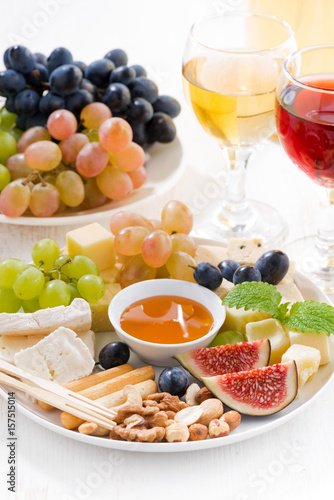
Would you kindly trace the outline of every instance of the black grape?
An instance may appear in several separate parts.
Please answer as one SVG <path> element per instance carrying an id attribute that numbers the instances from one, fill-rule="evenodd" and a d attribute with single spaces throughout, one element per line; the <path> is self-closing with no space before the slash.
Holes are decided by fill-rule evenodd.
<path id="1" fill-rule="evenodd" d="M 16 110 L 19 115 L 23 115 L 27 117 L 32 116 L 39 111 L 39 104 L 40 98 L 39 94 L 35 91 L 31 89 L 25 89 L 18 94 L 15 99 L 15 104 Z"/>
<path id="2" fill-rule="evenodd" d="M 81 69 L 81 70 L 84 75 L 85 70 L 87 66 L 84 62 L 80 61 L 74 61 L 73 64 Z"/>
<path id="3" fill-rule="evenodd" d="M 131 104 L 129 108 L 128 115 L 129 119 L 133 122 L 140 123 L 145 123 L 151 119 L 153 115 L 154 111 L 152 105 L 146 100 L 142 98 L 136 98 Z"/>
<path id="4" fill-rule="evenodd" d="M 39 105 L 39 109 L 41 113 L 47 115 L 47 116 L 56 110 L 65 108 L 65 100 L 63 97 L 56 95 L 51 92 L 50 92 L 43 96 L 40 100 Z"/>
<path id="5" fill-rule="evenodd" d="M 114 69 L 110 76 L 110 83 L 121 83 L 125 85 L 129 85 L 132 81 L 133 82 L 136 76 L 136 73 L 134 69 L 130 67 L 126 66 L 120 66 Z"/>
<path id="6" fill-rule="evenodd" d="M 12 68 L 17 71 L 21 73 L 25 74 L 29 72 L 34 68 L 36 64 L 36 60 L 34 56 L 30 51 L 30 50 L 25 47 L 18 45 L 16 45 L 9 48 L 8 57 L 9 62 Z"/>
<path id="7" fill-rule="evenodd" d="M 166 95 L 159 95 L 153 104 L 154 111 L 157 112 L 162 112 L 168 114 L 171 118 L 175 118 L 180 112 L 181 107 L 180 106 L 179 102 L 174 98 L 170 96 Z"/>
<path id="8" fill-rule="evenodd" d="M 104 104 L 108 106 L 113 113 L 117 113 L 125 111 L 129 105 L 131 101 L 131 95 L 129 89 L 124 85 L 120 83 L 111 83 L 106 89 L 102 100 Z"/>
<path id="9" fill-rule="evenodd" d="M 48 69 L 43 65 L 39 63 L 36 63 L 36 68 L 34 68 L 31 72 L 26 75 L 25 76 L 27 84 L 34 87 L 38 87 L 39 86 L 43 83 L 48 82 L 49 76 Z"/>
<path id="10" fill-rule="evenodd" d="M 129 86 L 131 93 L 132 98 L 141 97 L 152 103 L 155 101 L 158 96 L 158 88 L 156 84 L 152 81 L 144 77 L 137 77 Z"/>
<path id="11" fill-rule="evenodd" d="M 110 51 L 104 56 L 105 59 L 109 59 L 110 60 L 114 63 L 115 67 L 123 66 L 127 64 L 128 60 L 128 59 L 127 55 L 125 51 L 121 49 L 114 49 Z"/>
<path id="12" fill-rule="evenodd" d="M 81 82 L 82 78 L 82 71 L 78 67 L 71 64 L 67 64 L 61 66 L 57 68 L 51 73 L 50 78 L 50 87 L 53 92 L 58 94 L 62 96 L 67 96 L 77 91 Z"/>
<path id="13" fill-rule="evenodd" d="M 73 57 L 70 51 L 67 49 L 63 47 L 59 47 L 55 49 L 51 52 L 51 53 L 47 59 L 47 63 L 48 69 L 50 74 L 57 68 L 63 65 L 71 64 L 73 61 Z"/>
<path id="14" fill-rule="evenodd" d="M 98 96 L 98 90 L 97 88 L 92 82 L 85 78 L 83 78 L 80 84 L 79 88 L 85 90 L 86 90 L 92 94 L 94 98 L 94 100 L 97 100 Z"/>
<path id="15" fill-rule="evenodd" d="M 135 70 L 136 76 L 137 77 L 147 77 L 147 73 L 144 67 L 140 65 L 132 65 L 131 68 Z"/>
<path id="16" fill-rule="evenodd" d="M 92 94 L 88 91 L 83 89 L 81 89 L 67 98 L 66 101 L 66 108 L 77 116 L 79 116 L 83 108 L 87 105 L 93 102 L 94 102 L 94 98 Z"/>
<path id="17" fill-rule="evenodd" d="M 8 69 L 0 73 L 0 92 L 4 95 L 8 97 L 11 95 L 15 95 L 24 89 L 26 85 L 26 81 L 22 74 L 12 69 Z"/>
<path id="18" fill-rule="evenodd" d="M 46 68 L 47 66 L 47 58 L 44 54 L 37 52 L 38 53 L 34 53 L 35 58 L 36 62 L 36 63 L 44 65 Z"/>
<path id="19" fill-rule="evenodd" d="M 116 68 L 113 62 L 107 59 L 101 59 L 94 62 L 87 66 L 84 77 L 89 80 L 98 87 L 104 87 L 108 84 L 110 77 L 111 72 Z"/>
<path id="20" fill-rule="evenodd" d="M 39 113 L 36 114 L 30 117 L 27 117 L 26 122 L 26 127 L 27 129 L 32 127 L 39 126 L 46 126 L 47 118 L 47 116 L 39 112 Z"/>
<path id="21" fill-rule="evenodd" d="M 158 113 L 154 113 L 153 117 L 147 124 L 147 131 L 149 142 L 153 142 L 155 141 L 163 143 L 169 143 L 175 138 L 176 134 L 176 130 L 175 126 L 171 117 L 166 114 L 161 112 L 156 112 Z"/>

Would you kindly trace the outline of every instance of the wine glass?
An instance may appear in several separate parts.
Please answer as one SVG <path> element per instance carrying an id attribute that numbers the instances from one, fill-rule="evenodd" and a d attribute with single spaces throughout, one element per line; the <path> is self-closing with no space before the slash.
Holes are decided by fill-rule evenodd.
<path id="1" fill-rule="evenodd" d="M 309 275 L 324 289 L 328 292 L 334 292 L 334 45 L 323 45 L 302 49 L 289 56 L 286 61 L 279 80 L 276 93 L 276 119 L 278 135 L 285 151 L 296 166 L 310 177 L 317 185 L 321 186 L 320 191 L 324 193 L 319 226 L 317 235 L 301 239 L 289 245 L 287 249 L 292 257 L 296 258 L 302 271 Z"/>
<path id="2" fill-rule="evenodd" d="M 260 237 L 268 244 L 279 239 L 284 233 L 285 225 L 276 210 L 266 204 L 247 200 L 245 193 L 245 172 L 247 164 L 255 146 L 273 134 L 275 127 L 274 111 L 276 86 L 285 58 L 296 49 L 293 31 L 286 22 L 270 15 L 238 11 L 214 15 L 201 19 L 192 26 L 186 45 L 183 58 L 183 81 L 184 93 L 200 124 L 206 132 L 216 139 L 221 147 L 228 152 L 228 159 L 225 163 L 226 195 L 221 207 L 215 211 L 210 206 L 208 212 L 202 211 L 196 230 L 199 235 L 226 241 L 231 237 Z"/>

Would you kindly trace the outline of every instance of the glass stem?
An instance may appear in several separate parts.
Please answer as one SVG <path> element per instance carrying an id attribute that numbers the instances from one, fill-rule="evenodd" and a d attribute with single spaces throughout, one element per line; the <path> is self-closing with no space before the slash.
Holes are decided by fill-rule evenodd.
<path id="1" fill-rule="evenodd" d="M 219 217 L 222 222 L 237 231 L 243 229 L 252 221 L 253 215 L 246 197 L 245 188 L 245 182 L 246 168 L 250 157 L 252 153 L 252 149 L 240 149 L 236 150 L 232 149 L 227 149 L 229 161 L 225 165 L 226 184 L 227 192 Z"/>
<path id="2" fill-rule="evenodd" d="M 327 259 L 327 263 L 326 267 L 333 268 L 334 266 L 334 190 L 327 188 L 321 188 L 322 197 L 321 204 L 320 219 L 316 241 L 316 246 L 317 250 L 323 257 Z"/>

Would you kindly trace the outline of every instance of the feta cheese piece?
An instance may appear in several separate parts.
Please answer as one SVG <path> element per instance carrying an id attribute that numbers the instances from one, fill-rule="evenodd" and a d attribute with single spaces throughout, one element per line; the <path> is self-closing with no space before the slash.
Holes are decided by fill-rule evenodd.
<path id="1" fill-rule="evenodd" d="M 305 301 L 300 291 L 297 286 L 293 283 L 287 283 L 283 284 L 278 284 L 276 287 L 282 296 L 282 298 L 281 303 L 290 302 L 290 308 L 293 303 L 297 302 L 301 302 Z"/>
<path id="2" fill-rule="evenodd" d="M 227 248 L 221 246 L 203 245 L 199 245 L 196 250 L 194 258 L 196 264 L 203 262 L 209 262 L 215 265 L 217 265 L 222 261 L 227 259 Z"/>
<path id="3" fill-rule="evenodd" d="M 296 362 L 298 374 L 298 387 L 299 391 L 307 381 L 311 379 L 319 369 L 321 355 L 319 350 L 315 348 L 298 344 L 294 344 L 283 354 L 281 362 L 284 363 L 293 360 Z"/>
<path id="4" fill-rule="evenodd" d="M 311 347 L 315 348 L 319 350 L 321 355 L 320 365 L 327 364 L 331 359 L 330 349 L 329 342 L 329 338 L 324 332 L 318 333 L 308 333 L 296 332 L 291 330 L 287 330 L 291 345 L 297 344 Z"/>
<path id="5" fill-rule="evenodd" d="M 121 290 L 120 284 L 116 283 L 109 283 L 111 284 L 106 284 L 106 288 L 104 296 L 100 300 L 93 304 L 91 304 L 93 322 L 92 323 L 92 328 L 95 332 L 100 331 L 107 331 L 113 329 L 109 319 L 108 312 L 109 305 L 114 296 Z"/>
<path id="6" fill-rule="evenodd" d="M 60 327 L 35 345 L 26 349 L 22 350 L 14 355 L 14 362 L 16 366 L 35 376 L 54 381 L 61 385 L 88 375 L 92 372 L 95 362 L 84 342 L 71 330 L 67 328 Z"/>
<path id="7" fill-rule="evenodd" d="M 114 236 L 106 229 L 97 223 L 93 223 L 68 232 L 66 236 L 68 253 L 74 256 L 79 255 L 83 255 L 92 259 L 96 264 L 100 271 L 112 267 L 115 263 Z"/>
<path id="8" fill-rule="evenodd" d="M 240 264 L 255 264 L 259 257 L 266 251 L 262 240 L 257 238 L 251 239 L 231 238 L 228 245 L 227 250 L 227 258 L 235 261 Z"/>
<path id="9" fill-rule="evenodd" d="M 252 341 L 266 338 L 270 340 L 271 350 L 269 365 L 280 363 L 283 353 L 287 350 L 290 345 L 289 339 L 282 324 L 277 320 L 271 318 L 256 322 L 251 322 L 246 325 L 246 337 L 248 341 Z"/>
<path id="10" fill-rule="evenodd" d="M 242 308 L 238 309 L 226 306 L 226 318 L 222 328 L 223 331 L 231 330 L 235 330 L 241 333 L 246 334 L 246 325 L 251 322 L 257 322 L 266 319 L 270 317 L 270 315 L 263 312 L 250 310 L 246 311 Z"/>

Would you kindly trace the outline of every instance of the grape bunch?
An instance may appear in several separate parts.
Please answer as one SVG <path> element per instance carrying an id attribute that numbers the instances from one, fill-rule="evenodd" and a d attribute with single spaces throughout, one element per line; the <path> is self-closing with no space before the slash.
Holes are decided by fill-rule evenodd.
<path id="1" fill-rule="evenodd" d="M 112 216 L 110 223 L 110 228 L 115 237 L 114 242 L 117 260 L 122 266 L 118 280 L 122 287 L 144 280 L 159 278 L 172 278 L 194 282 L 192 266 L 196 265 L 194 257 L 196 250 L 195 242 L 189 235 L 193 225 L 193 217 L 189 208 L 181 202 L 173 200 L 167 203 L 162 210 L 161 220 L 150 220 L 136 213 L 121 211 Z"/>
<path id="2" fill-rule="evenodd" d="M 34 264 L 27 264 L 20 260 L 12 258 L 0 262 L 0 313 L 15 313 L 23 308 L 24 312 L 31 312 L 50 307 L 67 306 L 76 298 L 84 298 L 88 303 L 93 303 L 100 299 L 105 294 L 105 285 L 94 261 L 87 257 L 79 255 L 74 257 L 67 255 L 61 255 L 59 247 L 53 239 L 43 239 L 36 243 L 32 251 L 32 257 Z"/>
<path id="3" fill-rule="evenodd" d="M 147 77 L 145 69 L 139 65 L 128 66 L 128 55 L 121 49 L 111 50 L 102 58 L 87 65 L 81 61 L 74 61 L 71 52 L 62 46 L 54 49 L 48 57 L 40 53 L 32 54 L 28 48 L 17 45 L 7 48 L 3 57 L 6 70 L 0 73 L 0 94 L 6 98 L 5 108 L 8 112 L 17 114 L 16 127 L 23 131 L 35 126 L 45 126 L 49 115 L 55 110 L 66 109 L 72 112 L 78 119 L 83 108 L 92 102 L 102 102 L 108 106 L 114 116 L 123 118 L 128 121 L 132 129 L 134 141 L 142 146 L 156 142 L 168 143 L 174 139 L 176 132 L 173 118 L 177 116 L 180 110 L 180 105 L 173 97 L 158 94 L 157 85 Z"/>
<path id="4" fill-rule="evenodd" d="M 144 149 L 132 140 L 133 134 L 130 124 L 122 118 L 113 117 L 109 107 L 102 103 L 96 102 L 86 105 L 82 110 L 79 118 L 85 129 L 79 134 L 77 118 L 71 111 L 63 109 L 53 111 L 48 118 L 46 127 L 38 126 L 33 127 L 24 132 L 17 143 L 18 152 L 8 158 L 5 165 L 0 165 L 0 212 L 9 217 L 19 217 L 29 210 L 35 217 L 48 217 L 62 212 L 68 207 L 83 210 L 99 207 L 109 199 L 120 200 L 130 196 L 133 190 L 142 186 L 146 179 L 147 175 L 144 165 L 145 155 Z"/>

